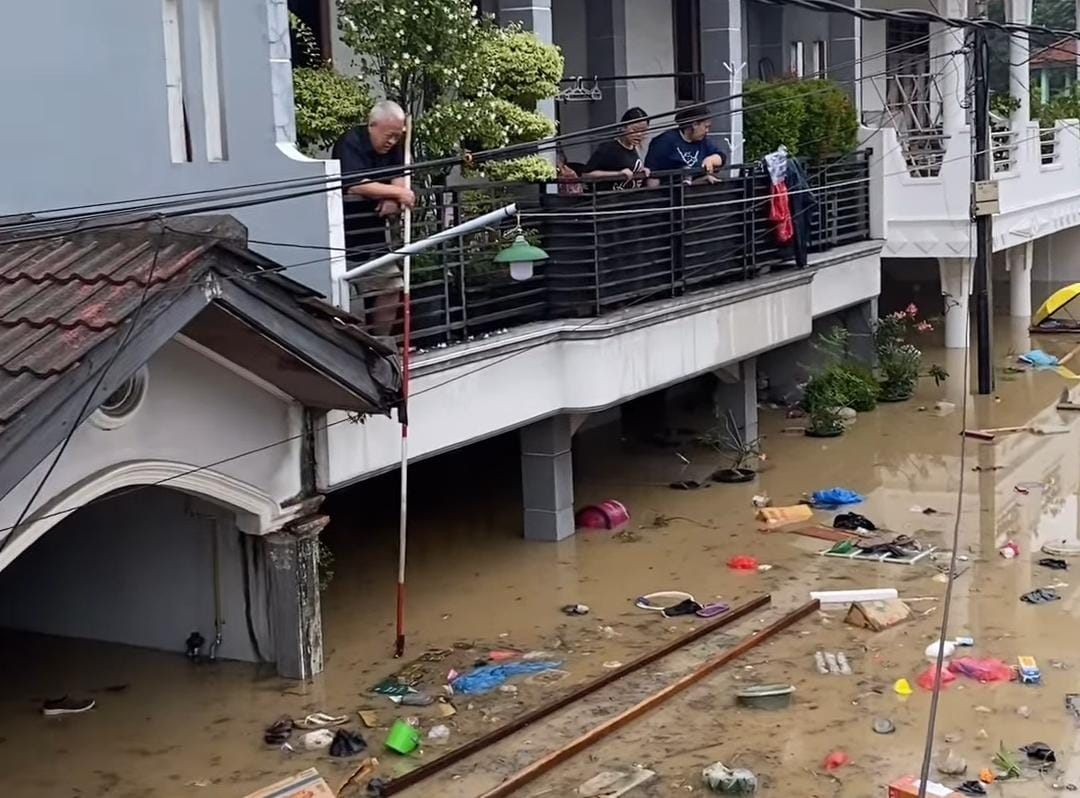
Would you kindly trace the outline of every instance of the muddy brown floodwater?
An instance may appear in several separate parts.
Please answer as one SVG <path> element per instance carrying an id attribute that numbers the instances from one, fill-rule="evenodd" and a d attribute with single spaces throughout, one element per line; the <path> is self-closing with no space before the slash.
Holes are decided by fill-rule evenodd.
<path id="1" fill-rule="evenodd" d="M 517 679 L 517 691 L 456 698 L 457 715 L 441 720 L 431 708 L 401 710 L 367 690 L 406 663 L 392 660 L 396 482 L 384 479 L 334 499 L 328 541 L 335 554 L 334 578 L 323 598 L 327 671 L 311 684 L 286 683 L 265 670 L 234 662 L 194 668 L 182 657 L 105 644 L 8 634 L 0 638 L 0 786 L 11 796 L 192 796 L 232 798 L 313 765 L 336 787 L 353 767 L 320 754 L 282 752 L 262 744 L 261 729 L 280 715 L 376 709 L 383 728 L 396 717 L 417 716 L 425 733 L 437 722 L 451 727 L 450 746 L 459 745 L 521 712 L 685 632 L 701 620 L 664 618 L 633 608 L 632 597 L 656 590 L 687 590 L 699 600 L 736 602 L 770 591 L 774 606 L 659 664 L 578 713 L 586 726 L 600 722 L 622 700 L 630 703 L 808 598 L 808 590 L 892 586 L 914 601 L 916 620 L 879 634 L 844 625 L 842 611 L 819 612 L 519 792 L 523 796 L 562 796 L 602 769 L 640 764 L 658 771 L 657 780 L 630 793 L 641 798 L 704 792 L 700 769 L 717 760 L 756 771 L 762 796 L 884 796 L 888 781 L 919 769 L 929 703 L 926 690 L 902 699 L 891 690 L 896 678 L 914 679 L 926 666 L 923 650 L 936 636 L 944 587 L 931 561 L 912 566 L 859 563 L 821 558 L 822 541 L 758 528 L 750 498 L 766 492 L 776 505 L 792 503 L 804 492 L 841 485 L 868 497 L 857 509 L 881 525 L 948 549 L 960 475 L 960 410 L 943 418 L 918 410 L 944 398 L 961 401 L 958 356 L 938 350 L 926 354 L 955 375 L 944 387 L 924 383 L 915 399 L 864 414 L 844 437 L 826 441 L 784 434 L 782 411 L 762 409 L 767 468 L 754 483 L 680 492 L 666 487 L 674 479 L 700 479 L 720 464 L 720 456 L 691 444 L 675 450 L 621 442 L 617 427 L 600 428 L 574 441 L 577 504 L 613 497 L 626 503 L 634 519 L 625 533 L 587 532 L 556 545 L 527 543 L 519 538 L 520 489 L 514 440 L 496 441 L 418 466 L 409 565 L 409 660 L 431 649 L 452 649 L 444 660 L 419 666 L 423 685 L 437 691 L 449 667 L 464 669 L 490 649 L 550 650 L 568 674 L 560 681 Z M 1054 406 L 1066 382 L 1054 372 L 999 374 L 997 397 L 969 403 L 969 427 L 1066 423 L 1069 435 L 1012 434 L 991 444 L 968 443 L 960 518 L 960 550 L 968 569 L 957 579 L 949 634 L 974 637 L 972 654 L 1013 661 L 1020 653 L 1036 657 L 1043 671 L 1041 687 L 956 681 L 943 693 L 935 745 L 966 758 L 969 779 L 990 764 L 995 750 L 1043 740 L 1058 752 L 1056 770 L 992 788 L 990 794 L 1037 798 L 1080 783 L 1077 722 L 1064 707 L 1064 694 L 1080 691 L 1080 616 L 1075 574 L 1039 567 L 1040 547 L 1051 540 L 1077 541 L 1080 528 L 1080 415 L 1059 415 Z M 406 795 L 473 796 L 541 752 L 561 745 L 555 722 L 529 731 L 478 761 L 467 761 Z M 775 712 L 736 709 L 732 691 L 754 682 L 789 682 L 797 688 L 792 706 Z M 96 697 L 98 709 L 80 716 L 46 721 L 37 707 L 58 685 Z M 379 756 L 382 776 L 398 775 L 446 750 L 428 743 L 417 760 L 382 752 L 382 729 L 361 730 Z M 845 651 L 855 673 L 847 677 L 818 675 L 812 658 L 816 650 Z M 1000 326 L 998 366 L 1029 344 L 1023 332 Z M 1022 592 L 1055 584 L 1063 600 L 1038 607 L 1019 602 Z M 726 563 L 740 553 L 774 566 L 767 573 L 735 573 Z M 827 775 L 821 761 L 839 749 L 852 763 Z M 889 718 L 898 730 L 882 737 L 870 729 L 874 718 Z M 565 617 L 558 607 L 581 602 L 592 608 L 584 617 Z M 997 551 L 1010 538 L 1018 543 L 1021 556 L 1007 561 Z M 1061 355 L 1071 343 L 1049 339 L 1043 347 Z M 946 514 L 927 516 L 911 509 L 932 506 Z M 688 416 L 675 423 L 700 428 L 701 420 Z M 1023 494 L 1014 489 L 1021 483 L 1040 483 Z"/>

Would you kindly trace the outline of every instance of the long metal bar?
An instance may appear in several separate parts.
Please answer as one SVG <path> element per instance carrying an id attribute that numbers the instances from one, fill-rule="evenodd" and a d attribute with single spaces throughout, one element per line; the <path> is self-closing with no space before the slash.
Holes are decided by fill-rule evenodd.
<path id="1" fill-rule="evenodd" d="M 429 237 L 406 245 L 397 250 L 385 254 L 345 272 L 343 278 L 347 280 L 357 279 L 377 268 L 400 260 L 407 256 L 421 253 L 448 239 L 463 235 L 483 228 L 497 225 L 506 219 L 514 217 L 517 213 L 517 205 L 512 203 L 499 209 L 475 218 L 456 226 L 443 229 Z"/>
<path id="2" fill-rule="evenodd" d="M 504 798 L 545 773 L 554 767 L 616 731 L 637 718 L 710 675 L 719 669 L 818 609 L 820 602 L 814 599 L 765 628 L 743 639 L 740 643 L 708 661 L 697 669 L 580 736 L 565 746 L 551 753 L 512 775 L 496 787 L 477 798 Z"/>
<path id="3" fill-rule="evenodd" d="M 566 707 L 586 696 L 698 639 L 730 624 L 771 603 L 771 596 L 766 594 L 740 605 L 718 619 L 703 625 L 671 642 L 603 675 L 560 698 L 517 717 L 508 723 L 420 767 L 381 785 L 378 789 L 378 795 L 383 796 L 393 795 L 501 740 L 529 725 Z"/>
<path id="4" fill-rule="evenodd" d="M 403 256 L 403 291 L 402 296 L 403 316 L 402 371 L 402 397 L 398 412 L 401 431 L 400 442 L 400 490 L 399 545 L 396 599 L 396 632 L 394 652 L 395 657 L 402 657 L 405 649 L 405 593 L 408 516 L 408 431 L 409 425 L 408 410 L 410 375 L 411 325 L 411 253 Z M 403 214 L 403 250 L 410 247 L 412 240 L 412 208 L 406 207 Z M 412 165 L 412 119 L 407 117 L 404 147 L 404 166 Z M 411 171 L 406 170 L 404 177 L 405 188 L 412 189 Z"/>

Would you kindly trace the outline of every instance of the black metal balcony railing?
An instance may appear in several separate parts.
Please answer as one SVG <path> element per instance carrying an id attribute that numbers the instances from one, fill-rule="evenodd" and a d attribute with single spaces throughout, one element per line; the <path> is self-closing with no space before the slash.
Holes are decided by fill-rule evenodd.
<path id="1" fill-rule="evenodd" d="M 492 258 L 508 241 L 496 230 L 456 237 L 412 259 L 413 344 L 425 347 L 455 342 L 534 321 L 594 317 L 633 305 L 665 299 L 794 266 L 790 250 L 776 245 L 775 226 L 769 219 L 769 178 L 758 168 L 735 170 L 711 184 L 685 185 L 679 175 L 659 176 L 658 185 L 622 190 L 585 190 L 578 194 L 558 193 L 558 184 L 487 184 L 468 186 L 439 186 L 419 191 L 412 232 L 414 241 L 515 201 L 526 237 L 549 253 L 549 260 L 537 266 L 531 280 L 516 281 Z M 810 164 L 807 170 L 816 204 L 812 212 L 811 253 L 869 238 L 869 152 L 861 152 L 824 165 Z M 383 287 L 371 286 L 371 295 L 353 297 L 353 312 L 364 314 L 374 333 L 386 334 L 374 321 L 373 308 Z M 375 245 L 361 254 L 353 253 L 350 261 L 357 265 L 379 253 Z M 400 333 L 400 306 L 391 332 Z M 356 222 L 346 202 L 346 224 Z"/>

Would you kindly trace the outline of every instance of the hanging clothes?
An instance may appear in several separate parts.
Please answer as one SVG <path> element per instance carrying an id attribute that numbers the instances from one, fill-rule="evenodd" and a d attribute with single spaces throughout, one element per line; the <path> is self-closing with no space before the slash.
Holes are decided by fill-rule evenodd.
<path id="1" fill-rule="evenodd" d="M 806 171 L 798 159 L 788 159 L 785 181 L 790 203 L 794 232 L 791 243 L 797 268 L 806 268 L 808 264 L 808 252 L 816 222 L 816 214 L 818 205 L 816 194 L 812 191 Z"/>
<path id="2" fill-rule="evenodd" d="M 765 156 L 764 161 L 770 177 L 771 186 L 769 218 L 775 227 L 775 232 L 778 243 L 783 246 L 787 246 L 792 240 L 795 234 L 794 225 L 786 180 L 789 159 L 786 147 L 781 145 L 778 150 Z"/>

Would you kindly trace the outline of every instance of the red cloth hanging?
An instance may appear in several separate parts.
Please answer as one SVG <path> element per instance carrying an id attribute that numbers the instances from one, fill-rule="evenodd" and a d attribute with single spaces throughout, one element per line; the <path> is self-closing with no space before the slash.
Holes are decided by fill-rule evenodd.
<path id="1" fill-rule="evenodd" d="M 783 181 L 772 186 L 772 192 L 770 200 L 769 220 L 776 225 L 776 236 L 779 244 L 784 245 L 788 244 L 794 238 L 794 227 L 787 188 Z"/>

